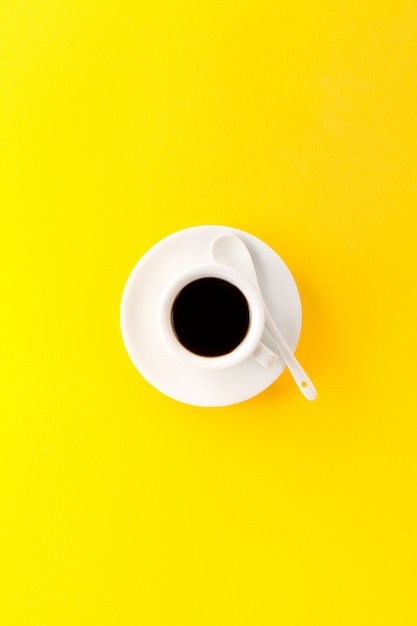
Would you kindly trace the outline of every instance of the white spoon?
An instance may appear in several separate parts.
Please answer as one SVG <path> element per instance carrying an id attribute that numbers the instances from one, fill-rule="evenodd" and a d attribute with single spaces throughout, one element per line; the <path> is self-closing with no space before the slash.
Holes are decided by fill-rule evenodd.
<path id="1" fill-rule="evenodd" d="M 211 254 L 212 260 L 216 263 L 229 266 L 239 271 L 249 279 L 258 290 L 262 298 L 265 310 L 265 319 L 266 327 L 277 346 L 280 355 L 286 364 L 299 388 L 305 397 L 310 400 L 314 400 L 317 395 L 315 388 L 313 384 L 297 360 L 285 341 L 281 333 L 275 323 L 266 305 L 261 292 L 254 264 L 249 251 L 243 241 L 236 236 L 229 234 L 220 234 L 214 238 L 211 244 Z"/>

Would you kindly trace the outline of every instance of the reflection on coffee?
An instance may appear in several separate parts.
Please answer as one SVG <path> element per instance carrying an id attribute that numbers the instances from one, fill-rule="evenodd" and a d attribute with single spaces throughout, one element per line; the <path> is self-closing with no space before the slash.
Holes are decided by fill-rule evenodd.
<path id="1" fill-rule="evenodd" d="M 222 356 L 231 352 L 242 342 L 248 331 L 250 320 L 250 312 L 246 298 L 238 288 L 225 280 L 213 277 L 207 277 L 191 281 L 180 291 L 175 300 L 172 307 L 171 318 L 174 331 L 181 344 L 190 351 L 200 356 L 209 357 Z"/>

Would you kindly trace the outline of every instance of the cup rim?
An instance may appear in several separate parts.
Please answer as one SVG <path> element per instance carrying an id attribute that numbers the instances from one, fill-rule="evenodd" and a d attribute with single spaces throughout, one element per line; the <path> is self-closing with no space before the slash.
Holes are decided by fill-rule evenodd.
<path id="1" fill-rule="evenodd" d="M 249 279 L 238 271 L 228 266 L 219 264 L 204 264 L 191 267 L 176 275 L 165 288 L 160 299 L 157 314 L 158 330 L 163 341 L 172 354 L 185 363 L 201 369 L 214 370 L 219 370 L 234 366 L 247 359 L 255 350 L 261 340 L 265 325 L 265 314 L 263 304 L 259 292 Z M 172 306 L 179 292 L 190 282 L 207 277 L 212 277 L 222 279 L 234 285 L 242 292 L 246 299 L 249 307 L 250 319 L 248 330 L 245 336 L 239 345 L 227 354 L 211 357 L 198 355 L 186 349 L 180 342 L 176 336 L 172 326 L 171 315 Z"/>

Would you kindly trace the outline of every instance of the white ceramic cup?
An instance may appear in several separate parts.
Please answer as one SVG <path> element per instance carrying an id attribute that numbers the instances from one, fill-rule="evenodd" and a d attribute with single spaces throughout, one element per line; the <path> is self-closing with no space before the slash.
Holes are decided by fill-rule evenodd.
<path id="1" fill-rule="evenodd" d="M 239 272 L 228 266 L 217 264 L 208 264 L 191 267 L 174 277 L 162 293 L 158 308 L 158 327 L 161 338 L 170 352 L 181 361 L 192 366 L 208 370 L 220 370 L 238 365 L 251 356 L 265 367 L 272 367 L 276 362 L 278 357 L 261 340 L 265 327 L 265 312 L 263 303 L 257 288 L 244 276 Z M 249 322 L 246 334 L 238 345 L 230 352 L 216 356 L 202 356 L 186 348 L 179 339 L 175 331 L 173 323 L 173 305 L 178 295 L 188 284 L 203 278 L 217 278 L 225 281 L 236 287 L 243 295 L 246 300 L 249 311 Z"/>

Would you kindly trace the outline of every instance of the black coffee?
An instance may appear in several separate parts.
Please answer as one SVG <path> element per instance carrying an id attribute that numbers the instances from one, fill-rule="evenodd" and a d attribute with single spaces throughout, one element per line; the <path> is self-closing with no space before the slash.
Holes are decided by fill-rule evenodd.
<path id="1" fill-rule="evenodd" d="M 248 331 L 250 320 L 250 313 L 246 298 L 238 288 L 225 280 L 213 277 L 205 277 L 194 281 L 185 286 L 178 294 L 172 306 L 172 324 L 175 334 L 182 345 L 190 351 L 200 356 L 209 357 L 221 356 L 230 353 L 241 343 Z"/>

